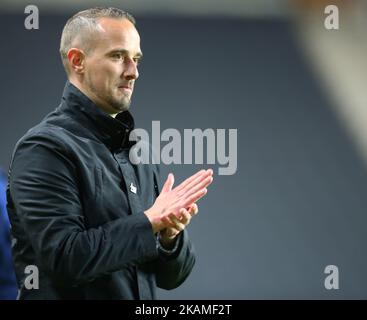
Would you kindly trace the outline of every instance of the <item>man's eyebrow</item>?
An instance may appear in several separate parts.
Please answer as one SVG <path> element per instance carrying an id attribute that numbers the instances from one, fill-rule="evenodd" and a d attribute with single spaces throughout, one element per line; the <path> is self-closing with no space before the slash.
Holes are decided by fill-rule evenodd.
<path id="1" fill-rule="evenodd" d="M 113 49 L 115 50 L 110 50 L 112 51 L 108 52 L 108 54 L 112 54 L 117 53 L 125 54 L 129 53 L 129 51 L 125 49 Z M 139 52 L 133 56 L 136 58 L 140 58 L 140 60 L 143 56 L 144 55 L 140 52 Z"/>

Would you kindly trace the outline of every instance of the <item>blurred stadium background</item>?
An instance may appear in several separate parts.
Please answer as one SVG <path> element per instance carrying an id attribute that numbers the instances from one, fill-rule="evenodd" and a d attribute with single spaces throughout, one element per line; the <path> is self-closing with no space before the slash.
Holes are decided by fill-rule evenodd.
<path id="1" fill-rule="evenodd" d="M 192 274 L 181 287 L 171 292 L 159 291 L 159 298 L 166 299 L 367 299 L 367 89 L 367 1 L 285 0 L 178 0 L 72 1 L 45 1 L 2 0 L 0 4 L 1 74 L 0 165 L 6 172 L 14 144 L 27 130 L 58 105 L 66 78 L 58 54 L 59 41 L 63 25 L 71 14 L 92 6 L 114 6 L 129 11 L 136 17 L 144 54 L 131 111 L 136 119 L 137 127 L 150 128 L 152 120 L 161 120 L 161 128 L 213 128 L 238 129 L 238 172 L 232 176 L 216 176 L 207 198 L 199 204 L 200 213 L 188 228 L 197 251 L 197 264 Z M 25 30 L 24 25 L 24 7 L 29 4 L 37 5 L 40 13 L 39 30 Z M 339 269 L 339 290 L 326 290 L 324 286 L 324 267 L 335 264 Z M 324 8 L 331 3 L 339 8 L 339 30 L 326 30 Z M 164 168 L 164 172 L 173 171 L 178 181 L 202 166 L 198 165 L 175 165 Z"/>

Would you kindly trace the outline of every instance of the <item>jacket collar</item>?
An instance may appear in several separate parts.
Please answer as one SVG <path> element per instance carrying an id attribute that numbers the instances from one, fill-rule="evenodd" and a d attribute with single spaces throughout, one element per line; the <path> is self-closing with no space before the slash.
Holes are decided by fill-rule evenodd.
<path id="1" fill-rule="evenodd" d="M 89 98 L 76 87 L 67 80 L 62 97 L 66 104 L 62 111 L 69 113 L 72 117 L 76 118 L 82 125 L 88 129 L 101 141 L 111 149 L 115 149 L 123 147 L 131 147 L 135 142 L 128 141 L 130 132 L 135 128 L 134 120 L 130 112 L 127 111 L 120 113 L 114 118 L 105 112 L 99 107 Z"/>

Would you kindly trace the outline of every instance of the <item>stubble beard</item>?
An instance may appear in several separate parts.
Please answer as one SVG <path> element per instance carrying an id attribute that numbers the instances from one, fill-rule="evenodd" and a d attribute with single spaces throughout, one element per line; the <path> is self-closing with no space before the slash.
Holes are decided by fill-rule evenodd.
<path id="1" fill-rule="evenodd" d="M 99 101 L 103 102 L 104 106 L 102 105 L 101 107 L 107 108 L 112 111 L 116 113 L 120 113 L 126 111 L 130 108 L 131 103 L 131 99 L 132 98 L 127 95 L 123 94 L 121 98 L 114 97 L 112 93 L 104 95 L 99 92 L 92 83 L 89 83 L 90 90 L 91 90 L 93 94 L 97 97 Z"/>
<path id="2" fill-rule="evenodd" d="M 123 95 L 123 97 L 119 99 L 116 98 L 111 95 L 108 95 L 105 99 L 105 100 L 109 106 L 115 110 L 115 111 L 120 113 L 121 112 L 127 111 L 130 107 L 131 103 L 131 99 L 127 95 Z"/>

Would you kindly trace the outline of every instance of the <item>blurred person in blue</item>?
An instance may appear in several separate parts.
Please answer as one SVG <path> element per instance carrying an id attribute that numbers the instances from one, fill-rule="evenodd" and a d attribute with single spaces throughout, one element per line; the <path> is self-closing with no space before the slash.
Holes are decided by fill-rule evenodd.
<path id="1" fill-rule="evenodd" d="M 10 225 L 6 209 L 6 184 L 7 182 L 5 174 L 0 170 L 0 300 L 14 300 L 17 295 L 17 287 L 15 275 L 13 268 L 12 257 L 11 253 L 10 232 Z"/>

